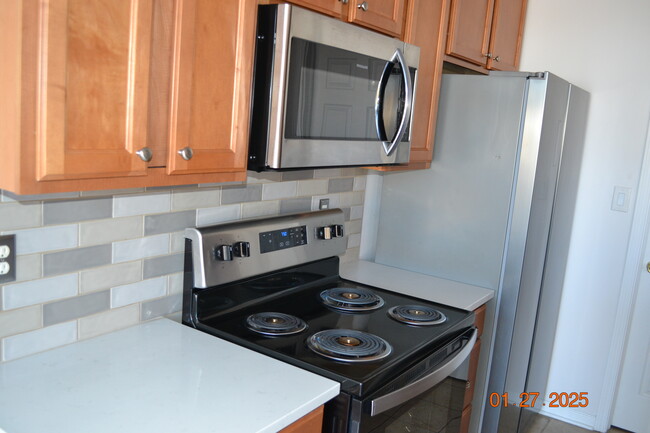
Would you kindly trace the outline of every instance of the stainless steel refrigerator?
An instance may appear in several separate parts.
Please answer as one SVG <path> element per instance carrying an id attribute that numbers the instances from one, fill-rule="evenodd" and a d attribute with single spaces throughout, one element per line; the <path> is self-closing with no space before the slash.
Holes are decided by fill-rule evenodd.
<path id="1" fill-rule="evenodd" d="M 448 75 L 443 76 L 433 161 L 429 170 L 368 175 L 360 258 L 383 264 L 493 289 L 496 297 L 488 304 L 486 326 L 473 405 L 471 432 L 522 432 L 533 413 L 541 409 L 545 393 L 568 252 L 581 162 L 589 97 L 587 92 L 552 74 L 547 73 L 494 73 L 488 76 Z M 521 392 L 540 392 L 536 406 L 523 412 L 511 403 L 519 401 Z M 493 407 L 488 400 L 492 392 L 502 396 L 507 391 L 511 400 L 507 409 L 502 402 Z"/>

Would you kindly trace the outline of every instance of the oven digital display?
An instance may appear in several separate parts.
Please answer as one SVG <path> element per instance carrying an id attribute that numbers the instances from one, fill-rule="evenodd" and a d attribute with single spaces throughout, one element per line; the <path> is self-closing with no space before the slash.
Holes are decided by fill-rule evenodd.
<path id="1" fill-rule="evenodd" d="M 306 226 L 301 226 L 297 227 L 259 233 L 260 247 L 261 254 L 307 244 L 307 231 Z"/>

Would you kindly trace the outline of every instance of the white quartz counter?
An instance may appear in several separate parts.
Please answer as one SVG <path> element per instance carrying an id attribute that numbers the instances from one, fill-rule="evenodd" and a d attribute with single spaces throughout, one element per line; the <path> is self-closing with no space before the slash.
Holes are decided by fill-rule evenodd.
<path id="1" fill-rule="evenodd" d="M 0 432 L 13 433 L 184 433 L 224 433 L 275 432 L 285 427 L 337 395 L 339 391 L 338 383 L 238 346 L 167 319 L 160 319 L 109 334 L 6 363 L 0 365 Z"/>
<path id="2" fill-rule="evenodd" d="M 494 291 L 486 288 L 452 281 L 367 261 L 360 260 L 341 264 L 340 269 L 340 274 L 342 278 L 430 301 L 466 310 L 474 310 L 494 297 Z"/>

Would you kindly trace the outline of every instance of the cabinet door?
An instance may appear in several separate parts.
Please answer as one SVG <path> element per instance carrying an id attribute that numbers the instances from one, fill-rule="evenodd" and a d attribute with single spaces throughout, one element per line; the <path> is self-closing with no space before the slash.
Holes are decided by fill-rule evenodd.
<path id="1" fill-rule="evenodd" d="M 340 18 L 343 16 L 344 6 L 343 0 L 288 0 L 288 2 L 313 10 L 335 17 Z"/>
<path id="2" fill-rule="evenodd" d="M 167 170 L 167 174 L 234 172 L 246 170 L 250 99 L 257 1 L 253 0 L 222 1 L 206 0 L 176 0 L 174 10 L 174 18 L 171 102 Z"/>
<path id="3" fill-rule="evenodd" d="M 389 34 L 395 36 L 401 36 L 404 23 L 405 0 L 350 0 L 348 18 L 350 22 Z"/>
<path id="4" fill-rule="evenodd" d="M 146 175 L 146 164 L 134 152 L 146 145 L 148 88 L 152 21 L 152 0 L 126 0 L 122 1 L 102 0 L 31 0 L 24 4 L 28 14 L 37 13 L 40 25 L 33 29 L 37 43 L 37 68 L 35 151 L 37 180 L 75 179 L 140 175 Z"/>
<path id="5" fill-rule="evenodd" d="M 488 69 L 507 70 L 515 71 L 518 70 L 519 59 L 525 15 L 526 0 L 495 0 L 494 12 L 490 42 L 489 51 L 492 55 L 487 64 Z"/>
<path id="6" fill-rule="evenodd" d="M 490 37 L 494 0 L 452 0 L 451 5 L 446 54 L 482 66 L 486 66 Z"/>

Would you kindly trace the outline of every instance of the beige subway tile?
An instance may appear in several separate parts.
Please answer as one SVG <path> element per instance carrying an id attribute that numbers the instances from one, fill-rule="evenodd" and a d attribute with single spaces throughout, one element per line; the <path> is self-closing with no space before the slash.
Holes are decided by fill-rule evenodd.
<path id="1" fill-rule="evenodd" d="M 0 338 L 34 330 L 40 328 L 42 325 L 42 309 L 41 305 L 35 305 L 29 307 L 2 312 L 0 312 Z"/>
<path id="2" fill-rule="evenodd" d="M 79 320 L 79 339 L 85 339 L 115 331 L 123 328 L 137 324 L 139 321 L 139 304 L 133 304 L 120 308 L 114 309 L 80 319 Z"/>

